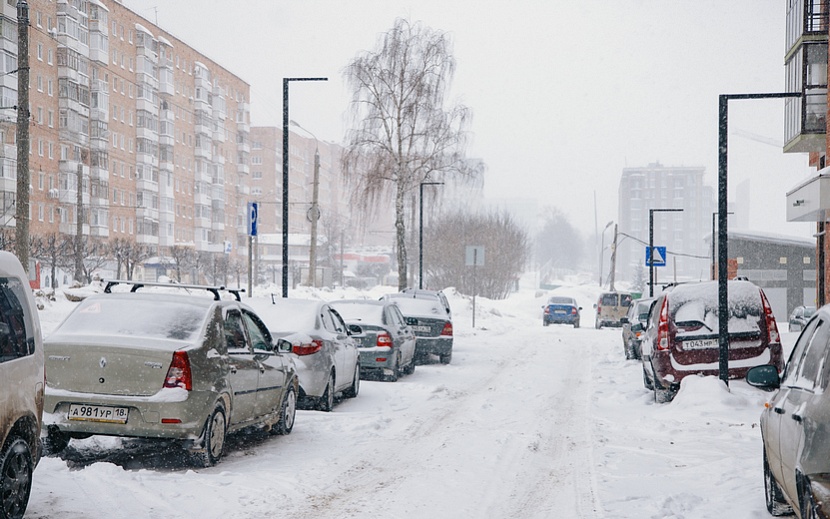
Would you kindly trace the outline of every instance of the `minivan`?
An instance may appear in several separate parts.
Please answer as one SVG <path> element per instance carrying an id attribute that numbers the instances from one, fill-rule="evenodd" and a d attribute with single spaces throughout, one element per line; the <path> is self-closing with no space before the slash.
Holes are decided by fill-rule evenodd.
<path id="1" fill-rule="evenodd" d="M 40 435 L 42 423 L 44 383 L 44 352 L 40 325 L 37 309 L 27 275 L 17 257 L 8 252 L 0 252 L 0 487 L 2 494 L 0 501 L 0 518 L 19 518 L 24 515 L 31 490 L 32 474 L 40 456 Z"/>
<path id="2" fill-rule="evenodd" d="M 599 329 L 605 326 L 616 326 L 618 327 L 622 325 L 622 318 L 626 316 L 631 305 L 632 301 L 632 294 L 625 292 L 615 292 L 602 292 L 594 306 L 596 313 L 595 328 Z"/>
<path id="3" fill-rule="evenodd" d="M 646 331 L 641 343 L 643 378 L 645 387 L 654 391 L 655 400 L 659 402 L 671 401 L 677 391 L 683 378 L 691 374 L 719 376 L 719 291 L 718 280 L 679 285 L 663 291 L 651 307 Z M 744 378 L 747 371 L 754 366 L 768 364 L 773 366 L 780 372 L 784 365 L 782 347 L 776 322 L 769 301 L 761 288 L 747 280 L 729 280 L 728 285 L 728 378 Z"/>

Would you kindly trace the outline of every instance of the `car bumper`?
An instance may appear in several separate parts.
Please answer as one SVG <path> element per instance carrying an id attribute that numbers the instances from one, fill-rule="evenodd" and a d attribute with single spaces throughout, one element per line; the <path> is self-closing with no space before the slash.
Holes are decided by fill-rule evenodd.
<path id="1" fill-rule="evenodd" d="M 555 314 L 544 314 L 544 322 L 551 324 L 573 324 L 579 321 L 579 316 L 575 316 L 570 314 L 561 315 Z"/>
<path id="2" fill-rule="evenodd" d="M 415 352 L 417 356 L 422 356 L 430 354 L 439 355 L 447 355 L 452 352 L 453 338 L 449 337 L 416 337 L 416 343 Z"/>
<path id="3" fill-rule="evenodd" d="M 294 355 L 296 369 L 298 376 L 301 395 L 314 398 L 322 397 L 324 393 L 329 380 L 329 375 L 331 371 L 331 364 L 326 362 L 322 356 L 315 355 L 299 356 Z"/>
<path id="4" fill-rule="evenodd" d="M 657 350 L 652 353 L 651 361 L 655 371 L 657 385 L 665 389 L 679 387 L 681 380 L 689 375 L 720 376 L 719 362 L 711 362 L 687 365 L 678 363 L 672 354 L 670 350 Z M 781 344 L 773 344 L 770 348 L 766 349 L 758 356 L 740 359 L 728 359 L 728 378 L 733 379 L 744 378 L 751 367 L 768 364 L 775 366 L 779 372 L 783 369 L 783 356 Z"/>
<path id="5" fill-rule="evenodd" d="M 204 428 L 205 421 L 217 399 L 217 395 L 211 392 L 186 391 L 182 389 L 165 389 L 149 397 L 137 397 L 91 394 L 66 391 L 50 391 L 48 387 L 45 395 L 44 418 L 44 425 L 56 425 L 61 432 L 131 437 L 181 439 L 197 439 Z M 79 404 L 128 408 L 127 423 L 114 423 L 72 420 L 68 419 L 69 404 Z M 177 423 L 162 423 L 166 422 L 177 419 Z"/>
<path id="6" fill-rule="evenodd" d="M 395 357 L 398 353 L 397 349 L 386 347 L 375 347 L 371 348 L 360 348 L 359 355 L 360 369 L 361 375 L 378 373 L 391 372 L 395 364 Z"/>

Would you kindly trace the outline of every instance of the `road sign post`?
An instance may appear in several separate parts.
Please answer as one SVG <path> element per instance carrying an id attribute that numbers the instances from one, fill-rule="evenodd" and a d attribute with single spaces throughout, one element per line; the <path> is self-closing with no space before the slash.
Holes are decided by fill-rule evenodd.
<path id="1" fill-rule="evenodd" d="M 466 246 L 466 266 L 473 266 L 473 287 L 472 310 L 472 327 L 475 328 L 476 300 L 477 287 L 476 278 L 476 266 L 484 266 L 485 250 L 483 246 Z"/>
<path id="2" fill-rule="evenodd" d="M 248 210 L 248 297 L 252 297 L 253 267 L 253 239 L 257 234 L 258 206 L 258 202 L 248 202 L 247 206 Z"/>

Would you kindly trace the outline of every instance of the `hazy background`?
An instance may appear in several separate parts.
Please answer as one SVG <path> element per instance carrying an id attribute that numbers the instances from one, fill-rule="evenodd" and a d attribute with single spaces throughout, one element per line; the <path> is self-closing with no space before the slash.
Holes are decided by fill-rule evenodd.
<path id="1" fill-rule="evenodd" d="M 342 80 L 342 69 L 358 52 L 373 49 L 379 35 L 391 27 L 396 17 L 405 17 L 450 33 L 458 66 L 451 96 L 473 109 L 471 157 L 481 158 L 488 166 L 484 192 L 487 197 L 531 198 L 563 210 L 575 226 L 587 234 L 594 232 L 594 193 L 600 223 L 617 218 L 617 190 L 622 168 L 658 161 L 667 166 L 705 166 L 709 184 L 717 185 L 717 106 L 719 93 L 783 92 L 785 4 L 779 0 L 601 0 L 586 2 L 567 0 L 236 0 L 232 2 L 213 0 L 123 0 L 124 4 L 221 64 L 252 85 L 252 125 L 282 126 L 282 77 L 328 76 L 328 83 L 292 83 L 290 93 L 290 117 L 323 139 L 342 143 L 349 95 Z M 816 226 L 785 222 L 785 192 L 810 175 L 806 154 L 782 154 L 783 100 L 730 102 L 730 129 L 741 131 L 729 137 L 729 197 L 738 183 L 751 178 L 753 229 L 809 237 Z"/>

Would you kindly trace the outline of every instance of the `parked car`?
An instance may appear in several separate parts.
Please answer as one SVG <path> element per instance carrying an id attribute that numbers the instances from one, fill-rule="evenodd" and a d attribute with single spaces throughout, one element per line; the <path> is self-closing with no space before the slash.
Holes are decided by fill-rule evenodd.
<path id="1" fill-rule="evenodd" d="M 583 309 L 578 304 L 574 298 L 566 296 L 551 296 L 543 307 L 543 326 L 547 326 L 551 324 L 570 324 L 575 328 L 579 328 L 580 322 L 580 311 Z"/>
<path id="2" fill-rule="evenodd" d="M 360 354 L 361 377 L 379 376 L 389 381 L 397 381 L 401 374 L 412 374 L 415 369 L 415 354 L 416 338 L 414 332 L 406 323 L 397 304 L 390 300 L 373 301 L 373 300 L 337 300 L 330 304 L 341 315 L 352 333 L 352 337 L 357 343 Z"/>
<path id="3" fill-rule="evenodd" d="M 679 285 L 663 292 L 656 298 L 650 313 L 648 325 L 641 344 L 644 386 L 654 391 L 656 402 L 670 401 L 678 389 L 683 377 L 694 374 L 718 376 L 719 372 L 719 289 L 717 280 Z M 780 371 L 783 367 L 782 347 L 775 319 L 770 305 L 762 289 L 747 280 L 730 280 L 728 284 L 729 378 L 743 378 L 751 367 L 764 364 L 772 365 Z"/>
<path id="4" fill-rule="evenodd" d="M 633 301 L 626 316 L 621 319 L 622 323 L 622 337 L 625 359 L 641 359 L 641 341 L 648 318 L 649 311 L 655 298 L 644 298 Z"/>
<path id="5" fill-rule="evenodd" d="M 622 326 L 622 319 L 627 313 L 633 297 L 630 293 L 624 292 L 604 292 L 600 294 L 597 303 L 593 305 L 596 311 L 595 324 L 595 328 L 599 329 L 605 326 Z"/>
<path id="6" fill-rule="evenodd" d="M 354 398 L 359 394 L 360 370 L 358 350 L 339 314 L 326 302 L 317 300 L 272 298 L 270 302 L 266 299 L 252 299 L 248 301 L 261 317 L 274 337 L 282 338 L 292 343 L 292 351 L 299 379 L 299 403 L 302 408 L 307 408 L 332 411 L 337 393 L 347 398 Z"/>
<path id="7" fill-rule="evenodd" d="M 790 332 L 798 332 L 803 330 L 807 322 L 816 311 L 816 306 L 797 306 L 791 313 L 789 319 L 788 328 Z"/>
<path id="8" fill-rule="evenodd" d="M 392 294 L 391 300 L 396 302 L 405 320 L 416 336 L 416 344 L 415 351 L 416 359 L 425 360 L 431 355 L 437 355 L 442 364 L 449 364 L 452 358 L 453 346 L 453 325 L 450 313 L 439 299 L 416 297 L 401 297 L 397 294 Z"/>
<path id="9" fill-rule="evenodd" d="M 266 426 L 273 434 L 290 434 L 294 425 L 298 380 L 289 342 L 274 339 L 263 322 L 251 308 L 239 301 L 239 292 L 233 292 L 237 299 L 222 299 L 222 288 L 185 285 L 173 285 L 195 293 L 142 290 L 149 283 L 110 281 L 104 293 L 85 298 L 45 341 L 46 367 L 45 411 L 48 415 L 47 438 L 53 451 L 61 451 L 72 438 L 85 438 L 92 435 L 178 439 L 201 467 L 215 464 L 222 457 L 227 434 L 252 425 Z M 133 285 L 130 292 L 111 292 L 111 288 L 123 282 Z"/>
<path id="10" fill-rule="evenodd" d="M 40 459 L 40 437 L 42 421 L 44 382 L 44 351 L 38 312 L 29 284 L 29 279 L 17 257 L 8 252 L 0 252 L 0 518 L 22 518 L 27 508 L 31 489 L 33 472 Z"/>
<path id="11" fill-rule="evenodd" d="M 795 344 L 783 373 L 773 366 L 760 366 L 750 369 L 745 378 L 750 385 L 768 390 L 778 390 L 771 398 L 762 412 L 760 421 L 763 444 L 763 464 L 766 506 L 773 516 L 787 515 L 797 511 L 801 518 L 830 517 L 830 433 L 828 417 L 830 413 L 830 392 L 827 387 L 830 382 L 830 307 L 824 305 L 808 322 Z"/>

